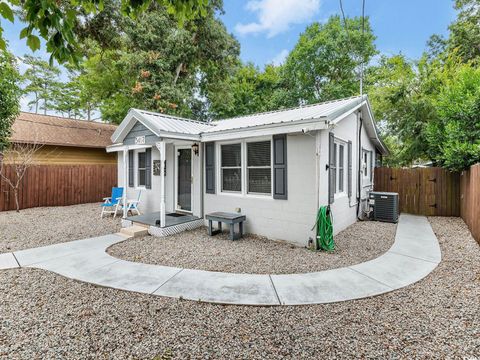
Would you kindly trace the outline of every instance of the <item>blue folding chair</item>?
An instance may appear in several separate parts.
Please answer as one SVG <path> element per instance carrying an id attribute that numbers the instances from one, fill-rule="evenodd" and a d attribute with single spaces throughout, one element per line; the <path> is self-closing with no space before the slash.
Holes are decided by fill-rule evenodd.
<path id="1" fill-rule="evenodd" d="M 120 210 L 122 206 L 123 192 L 124 191 L 123 187 L 113 187 L 112 190 L 112 196 L 110 197 L 103 198 L 104 202 L 101 206 L 102 206 L 102 209 L 101 218 L 103 218 L 103 216 L 106 212 L 108 214 L 113 213 L 115 218 L 118 211 L 119 210 Z"/>

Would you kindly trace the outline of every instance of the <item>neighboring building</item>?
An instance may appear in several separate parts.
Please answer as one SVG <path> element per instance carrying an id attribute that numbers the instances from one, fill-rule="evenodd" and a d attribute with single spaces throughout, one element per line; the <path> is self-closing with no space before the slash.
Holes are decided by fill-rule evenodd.
<path id="1" fill-rule="evenodd" d="M 367 191 L 373 187 L 373 168 L 378 156 L 387 154 L 388 150 L 379 138 L 367 96 L 344 99 L 290 109 L 256 114 L 206 123 L 140 110 L 132 109 L 112 136 L 113 145 L 106 150 L 118 153 L 118 184 L 127 188 L 127 198 L 135 198 L 141 189 L 142 193 L 140 209 L 148 213 L 158 212 L 157 221 L 144 221 L 148 217 L 128 219 L 149 224 L 151 233 L 163 235 L 173 232 L 167 229 L 180 221 L 171 221 L 178 214 L 190 214 L 184 219 L 203 223 L 204 214 L 217 211 L 240 212 L 246 215 L 246 231 L 303 246 L 316 234 L 312 231 L 319 206 L 331 204 L 335 233 L 354 223 L 366 203 Z"/>
<path id="2" fill-rule="evenodd" d="M 13 125 L 11 143 L 37 144 L 42 146 L 35 154 L 35 164 L 40 165 L 95 165 L 116 164 L 117 160 L 116 156 L 105 151 L 106 147 L 112 144 L 111 137 L 117 126 L 109 124 L 31 113 L 21 112 Z M 7 157 L 4 163 L 9 163 Z"/>

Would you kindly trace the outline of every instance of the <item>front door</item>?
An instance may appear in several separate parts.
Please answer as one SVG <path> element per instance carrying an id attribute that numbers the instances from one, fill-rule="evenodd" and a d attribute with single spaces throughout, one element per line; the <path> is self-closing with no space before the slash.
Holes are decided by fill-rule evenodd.
<path id="1" fill-rule="evenodd" d="M 186 148 L 184 149 L 177 149 L 178 153 L 177 154 L 177 210 L 181 210 L 191 212 L 192 178 L 192 152 L 190 148 Z"/>

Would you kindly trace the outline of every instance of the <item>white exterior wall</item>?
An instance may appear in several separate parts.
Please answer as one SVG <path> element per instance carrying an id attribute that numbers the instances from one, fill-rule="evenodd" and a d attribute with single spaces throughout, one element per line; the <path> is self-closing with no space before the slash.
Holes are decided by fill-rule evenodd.
<path id="1" fill-rule="evenodd" d="M 242 213 L 246 215 L 245 232 L 266 236 L 271 239 L 284 240 L 300 246 L 306 246 L 309 237 L 314 237 L 314 231 L 311 230 L 315 223 L 315 216 L 317 210 L 315 136 L 303 134 L 287 135 L 287 146 L 288 200 L 279 200 L 268 197 L 249 195 L 230 194 L 220 193 L 221 186 L 217 180 L 216 187 L 216 194 L 204 194 L 204 200 L 205 214 L 218 211 L 235 212 L 235 208 L 240 208 Z M 219 159 L 218 146 L 215 159 Z M 220 166 L 215 166 L 218 174 Z"/>
<path id="2" fill-rule="evenodd" d="M 128 187 L 128 180 L 127 183 L 127 195 L 128 199 L 136 199 L 140 190 L 142 191 L 139 208 L 142 213 L 149 212 L 159 211 L 160 207 L 160 176 L 153 176 L 153 163 L 152 165 L 152 185 L 151 189 L 132 187 Z M 175 143 L 166 143 L 166 168 L 165 191 L 166 213 L 175 211 L 175 169 L 176 165 L 175 148 Z M 193 215 L 200 216 L 202 215 L 200 199 L 200 178 L 201 171 L 200 156 L 192 155 L 192 174 L 193 178 L 192 201 L 192 205 Z M 118 152 L 118 186 L 124 187 L 123 152 Z M 152 160 L 160 160 L 160 152 L 154 145 L 152 148 Z M 135 157 L 134 160 L 135 176 L 136 178 L 137 162 L 138 158 L 137 154 L 139 150 L 134 150 Z"/>
<path id="3" fill-rule="evenodd" d="M 345 193 L 335 195 L 335 199 L 331 207 L 334 223 L 334 233 L 336 234 L 357 221 L 357 210 L 358 158 L 358 128 L 357 113 L 349 115 L 330 130 L 318 131 L 319 161 L 320 176 L 319 189 L 319 202 L 320 206 L 328 205 L 328 170 L 326 169 L 329 159 L 329 131 L 333 132 L 335 137 L 345 142 L 345 164 L 347 165 L 348 153 L 347 142 L 352 140 L 352 195 L 350 199 L 348 196 L 348 165 L 344 168 L 345 184 Z M 375 148 L 363 128 L 361 140 L 362 144 L 362 148 L 373 151 L 373 158 L 375 162 Z M 368 177 L 368 181 L 362 180 L 362 199 L 366 199 L 367 191 L 371 189 L 373 184 Z"/>

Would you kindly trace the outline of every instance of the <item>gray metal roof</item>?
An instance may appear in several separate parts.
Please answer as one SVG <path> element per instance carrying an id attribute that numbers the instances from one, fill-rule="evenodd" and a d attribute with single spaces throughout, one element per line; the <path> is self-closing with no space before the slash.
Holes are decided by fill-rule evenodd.
<path id="1" fill-rule="evenodd" d="M 170 132 L 182 134 L 198 134 L 214 127 L 210 124 L 205 122 L 198 121 L 152 112 L 136 109 L 131 109 L 142 116 L 142 119 L 152 125 L 153 129 L 151 130 L 156 130 L 164 132 Z"/>
<path id="2" fill-rule="evenodd" d="M 212 122 L 215 126 L 207 129 L 203 132 L 210 133 L 220 131 L 232 130 L 236 129 L 249 128 L 257 126 L 287 123 L 304 120 L 324 118 L 328 118 L 332 120 L 337 116 L 360 104 L 366 98 L 359 96 L 349 98 L 331 101 L 310 105 L 282 110 L 254 114 L 221 120 Z"/>

